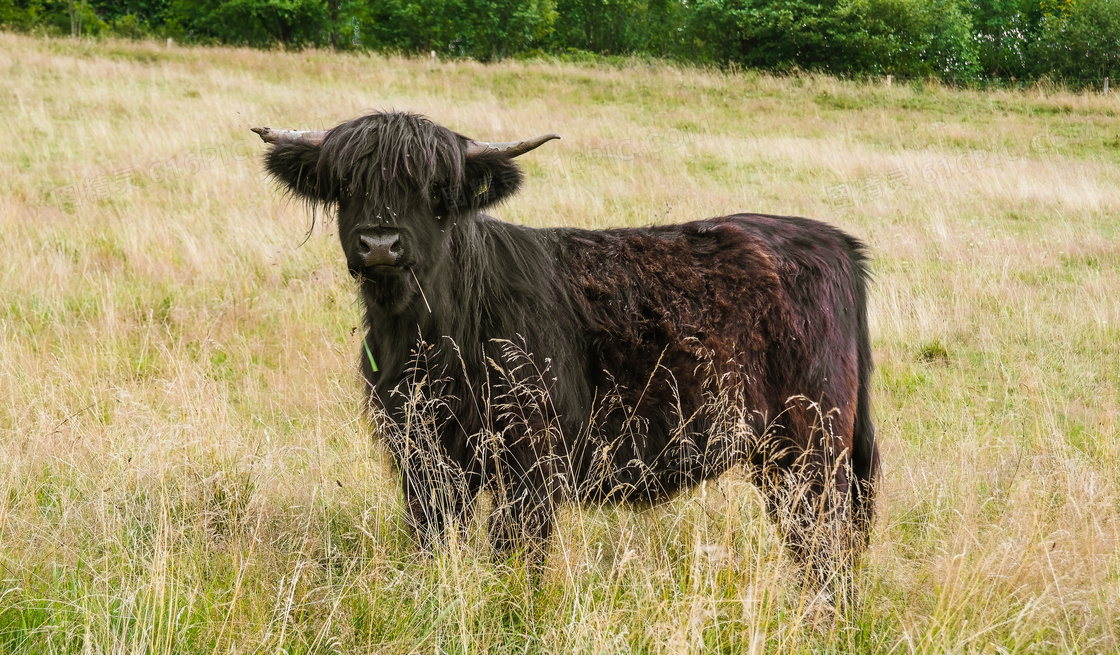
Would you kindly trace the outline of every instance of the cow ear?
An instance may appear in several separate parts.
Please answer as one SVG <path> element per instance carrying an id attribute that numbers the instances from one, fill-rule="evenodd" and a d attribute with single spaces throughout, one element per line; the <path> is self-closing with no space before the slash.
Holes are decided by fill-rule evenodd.
<path id="1" fill-rule="evenodd" d="M 265 166 L 268 173 L 287 187 L 292 193 L 310 201 L 326 203 L 331 201 L 328 190 L 329 185 L 325 183 L 325 176 L 319 161 L 322 145 L 304 140 L 289 140 L 276 142 L 265 156 Z"/>
<path id="2" fill-rule="evenodd" d="M 513 160 L 504 153 L 492 150 L 466 155 L 463 172 L 463 184 L 453 191 L 448 201 L 454 201 L 456 208 L 484 209 L 513 195 L 520 187 L 523 177 L 521 170 Z"/>

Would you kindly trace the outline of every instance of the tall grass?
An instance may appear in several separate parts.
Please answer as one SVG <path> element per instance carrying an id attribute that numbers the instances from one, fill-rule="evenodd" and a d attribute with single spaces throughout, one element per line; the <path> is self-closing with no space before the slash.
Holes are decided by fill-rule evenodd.
<path id="1" fill-rule="evenodd" d="M 1044 87 L 987 93 L 904 86 L 869 86 L 813 76 L 783 78 L 658 66 L 604 67 L 515 62 L 489 66 L 335 54 L 168 48 L 148 43 L 51 41 L 0 33 L 0 117 L 0 432 L 0 651 L 9 652 L 845 652 L 1108 652 L 1120 649 L 1120 280 L 1117 99 Z M 310 218 L 263 179 L 251 126 L 320 127 L 388 106 L 416 110 L 477 139 L 504 140 L 557 131 L 564 139 L 525 157 L 529 184 L 498 215 L 526 225 L 612 226 L 672 222 L 741 210 L 824 217 L 868 241 L 875 257 L 871 315 L 876 363 L 874 402 L 884 462 L 879 518 L 859 577 L 860 603 L 833 627 L 803 619 L 809 607 L 754 488 L 734 472 L 653 510 L 575 507 L 565 510 L 539 580 L 525 566 L 492 564 L 482 525 L 434 557 L 420 557 L 405 528 L 395 478 L 361 413 L 359 307 L 328 219 L 305 238 Z"/>

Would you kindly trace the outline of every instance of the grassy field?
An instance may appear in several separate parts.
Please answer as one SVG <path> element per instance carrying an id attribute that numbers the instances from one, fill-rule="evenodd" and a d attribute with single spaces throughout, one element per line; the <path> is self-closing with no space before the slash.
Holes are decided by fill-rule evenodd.
<path id="1" fill-rule="evenodd" d="M 0 653 L 393 653 L 1116 652 L 1120 638 L 1120 96 L 1077 95 L 1051 87 L 985 92 L 646 66 L 600 67 L 517 61 L 490 66 L 350 55 L 171 48 L 149 43 L 43 40 L 0 33 L 0 455 Z M 879 518 L 859 579 L 862 602 L 832 628 L 812 626 L 790 565 L 748 480 L 733 473 L 665 506 L 637 513 L 617 508 L 568 508 L 538 584 L 525 569 L 491 564 L 482 529 L 437 558 L 419 558 L 404 527 L 394 478 L 360 414 L 358 302 L 330 221 L 311 218 L 263 178 L 254 126 L 321 128 L 381 107 L 415 110 L 476 139 L 507 140 L 556 131 L 564 137 L 523 158 L 530 179 L 520 197 L 496 212 L 506 220 L 536 226 L 616 226 L 671 222 L 741 211 L 807 215 L 831 221 L 867 241 L 874 255 L 871 319 L 877 370 L 872 383 L 884 468 Z"/>

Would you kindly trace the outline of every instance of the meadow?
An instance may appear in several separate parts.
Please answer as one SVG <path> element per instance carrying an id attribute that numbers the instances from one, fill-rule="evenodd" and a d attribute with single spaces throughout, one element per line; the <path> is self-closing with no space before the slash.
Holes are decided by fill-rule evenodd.
<path id="1" fill-rule="evenodd" d="M 1074 93 L 1052 85 L 989 91 L 674 67 L 511 61 L 491 65 L 349 54 L 171 47 L 149 42 L 44 39 L 0 33 L 0 486 L 0 653 L 408 653 L 1117 652 L 1120 638 L 1120 95 Z M 359 305 L 329 216 L 312 217 L 265 178 L 253 126 L 323 129 L 374 109 L 412 109 L 474 138 L 505 141 L 556 131 L 564 137 L 522 158 L 529 179 L 519 197 L 494 212 L 504 220 L 534 226 L 599 227 L 664 223 L 742 211 L 803 215 L 827 220 L 866 240 L 874 257 L 870 312 L 876 366 L 873 397 L 884 466 L 873 542 L 858 572 L 859 603 L 832 626 L 808 622 L 806 597 L 747 477 L 734 472 L 653 510 L 573 506 L 564 511 L 542 575 L 491 561 L 483 527 L 436 557 L 419 556 L 404 525 L 395 478 L 361 411 Z"/>

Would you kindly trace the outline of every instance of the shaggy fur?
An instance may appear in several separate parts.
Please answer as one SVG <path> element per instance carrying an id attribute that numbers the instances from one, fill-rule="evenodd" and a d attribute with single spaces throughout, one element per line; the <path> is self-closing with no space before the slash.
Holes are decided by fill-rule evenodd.
<path id="1" fill-rule="evenodd" d="M 381 428 L 400 470 L 409 521 L 425 545 L 469 519 L 476 495 L 485 488 L 495 495 L 490 535 L 500 552 L 545 543 L 557 505 L 566 501 L 654 503 L 741 464 L 749 465 L 791 549 L 807 563 L 834 562 L 835 535 L 849 555 L 866 545 L 878 462 L 868 390 L 871 361 L 866 312 L 867 259 L 861 242 L 827 225 L 809 219 L 742 214 L 670 226 L 612 230 L 532 229 L 497 221 L 479 211 L 515 193 L 523 178 L 514 161 L 495 151 L 467 157 L 467 139 L 416 115 L 382 112 L 344 123 L 329 132 L 321 147 L 279 143 L 267 154 L 266 168 L 297 195 L 338 209 L 339 233 L 350 270 L 359 279 L 367 329 L 361 367 L 373 406 L 385 410 Z M 397 232 L 403 251 L 399 266 L 364 269 L 357 245 L 358 233 Z"/>

